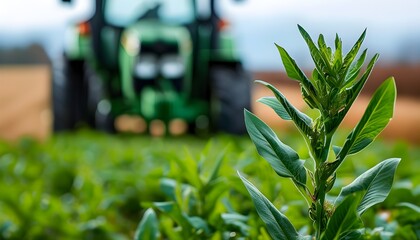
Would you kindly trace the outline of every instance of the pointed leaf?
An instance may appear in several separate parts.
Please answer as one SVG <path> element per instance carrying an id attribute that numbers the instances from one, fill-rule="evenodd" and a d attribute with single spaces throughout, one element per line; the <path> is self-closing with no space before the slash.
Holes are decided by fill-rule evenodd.
<path id="1" fill-rule="evenodd" d="M 306 171 L 303 165 L 303 161 L 299 159 L 298 154 L 293 149 L 281 142 L 271 128 L 266 125 L 263 121 L 249 111 L 245 110 L 245 123 L 249 134 L 257 149 L 258 153 L 268 161 L 278 175 L 283 177 L 290 178 L 298 185 L 305 186 L 306 182 Z"/>
<path id="2" fill-rule="evenodd" d="M 396 96 L 396 88 L 394 79 L 391 77 L 384 82 L 375 92 L 362 118 L 355 128 L 350 134 L 347 139 L 340 154 L 340 158 L 344 158 L 344 154 L 353 154 L 359 152 L 372 142 L 386 126 L 389 122 L 393 115 Z"/>
<path id="3" fill-rule="evenodd" d="M 333 57 L 330 54 L 329 50 L 328 52 L 328 47 L 325 42 L 324 36 L 321 33 L 318 38 L 318 46 L 321 53 L 322 54 L 324 55 L 324 59 L 330 59 Z"/>
<path id="4" fill-rule="evenodd" d="M 333 151 L 336 157 L 338 155 L 342 148 L 338 146 L 333 145 L 335 146 L 331 147 L 333 148 Z"/>
<path id="5" fill-rule="evenodd" d="M 214 166 L 213 167 L 210 172 L 210 176 L 207 182 L 207 184 L 210 184 L 214 182 L 212 181 L 216 181 L 219 176 L 220 167 L 221 167 L 226 151 L 227 150 L 223 150 L 218 156 L 216 160 L 216 162 Z"/>
<path id="6" fill-rule="evenodd" d="M 307 45 L 310 51 L 311 56 L 314 62 L 316 67 L 320 72 L 321 73 L 331 73 L 332 71 L 329 60 L 325 58 L 325 53 L 324 56 L 316 46 L 308 33 L 299 25 L 298 26 L 299 30 Z M 330 86 L 334 86 L 332 82 L 327 82 Z M 330 55 L 328 52 L 328 56 Z"/>
<path id="7" fill-rule="evenodd" d="M 326 229 L 321 238 L 321 240 L 337 240 L 341 239 L 356 229 L 362 226 L 362 223 L 359 215 L 357 212 L 357 207 L 360 200 L 360 194 L 354 194 L 348 196 L 343 202 L 338 205 L 333 214 L 329 220 L 327 224 Z"/>
<path id="8" fill-rule="evenodd" d="M 339 73 L 340 69 L 342 66 L 342 41 L 339 37 L 337 33 L 336 35 L 335 42 L 335 48 L 336 48 L 334 56 L 334 69 L 335 73 Z"/>
<path id="9" fill-rule="evenodd" d="M 337 199 L 338 202 L 347 196 L 353 193 L 359 192 L 363 192 L 363 197 L 358 207 L 358 211 L 360 215 L 362 214 L 370 207 L 385 200 L 389 193 L 391 189 L 393 181 L 396 168 L 400 161 L 401 160 L 397 158 L 393 158 L 384 161 L 378 164 L 374 167 L 364 173 L 357 178 L 350 184 L 342 189 Z"/>
<path id="10" fill-rule="evenodd" d="M 299 68 L 294 59 L 292 59 L 285 49 L 280 46 L 276 44 L 276 46 L 279 52 L 284 66 L 287 74 L 290 78 L 294 79 L 300 82 L 302 86 L 308 93 L 312 98 L 316 98 L 316 92 L 312 83 L 301 69 Z"/>
<path id="11" fill-rule="evenodd" d="M 365 49 L 357 61 L 349 67 L 348 73 L 346 74 L 345 79 L 346 84 L 345 87 L 351 85 L 358 75 L 365 60 L 367 53 L 367 49 Z"/>
<path id="12" fill-rule="evenodd" d="M 159 229 L 159 223 L 156 214 L 153 209 L 149 208 L 150 209 L 147 209 L 142 218 L 136 230 L 134 238 L 136 240 L 151 239 L 149 240 L 159 239 L 159 234 L 160 236 Z"/>
<path id="13" fill-rule="evenodd" d="M 292 119 L 283 106 L 275 97 L 264 97 L 257 100 L 257 101 L 262 103 L 272 108 L 277 114 L 279 116 L 284 120 L 292 120 Z"/>
<path id="14" fill-rule="evenodd" d="M 367 29 L 364 30 L 364 31 L 356 42 L 352 48 L 345 57 L 343 63 L 343 64 L 345 67 L 345 72 L 347 72 L 347 70 L 350 66 L 357 54 L 364 40 L 366 33 Z"/>
<path id="15" fill-rule="evenodd" d="M 347 99 L 346 101 L 346 105 L 345 109 L 340 112 L 339 111 L 339 116 L 336 121 L 340 121 L 336 124 L 338 126 L 341 122 L 358 96 L 360 93 L 372 71 L 375 64 L 379 56 L 377 53 L 371 60 L 369 63 L 365 72 L 362 76 L 357 83 L 356 83 L 350 88 L 346 90 Z"/>
<path id="16" fill-rule="evenodd" d="M 309 80 L 306 76 L 304 72 L 299 68 L 295 61 L 288 53 L 284 48 L 276 44 L 275 44 L 278 50 L 280 55 L 287 74 L 289 77 L 300 82 L 309 82 Z"/>
<path id="17" fill-rule="evenodd" d="M 178 224 L 182 227 L 183 230 L 187 231 L 191 229 L 192 227 L 187 217 L 183 213 L 180 209 L 178 205 L 173 202 L 153 202 L 153 207 L 157 209 L 171 218 Z"/>
<path id="18" fill-rule="evenodd" d="M 353 230 L 345 232 L 341 234 L 340 233 L 339 240 L 360 240 L 364 239 L 364 238 L 362 234 L 363 229 L 355 229 L 357 230 Z"/>
<path id="19" fill-rule="evenodd" d="M 317 101 L 304 89 L 306 88 L 301 87 L 301 90 L 303 99 L 308 105 L 311 109 L 318 109 L 322 106 L 317 106 Z"/>
<path id="20" fill-rule="evenodd" d="M 244 235 L 248 235 L 250 233 L 248 233 L 252 226 L 248 225 L 249 217 L 247 214 L 246 216 L 235 212 L 232 213 L 222 213 L 221 215 L 221 219 L 222 219 L 225 226 L 230 226 L 235 229 L 239 230 L 240 233 Z"/>
<path id="21" fill-rule="evenodd" d="M 197 161 L 191 154 L 187 148 L 186 150 L 186 154 L 185 158 L 175 157 L 171 159 L 177 164 L 180 171 L 184 173 L 184 175 L 183 175 L 188 182 L 190 184 L 198 188 L 201 188 L 202 184 L 203 184 L 200 178 L 198 168 Z"/>
<path id="22" fill-rule="evenodd" d="M 414 204 L 407 202 L 400 202 L 402 203 L 398 203 L 397 206 L 400 207 L 406 207 L 414 211 L 419 214 L 420 214 L 420 206 L 418 206 Z"/>
<path id="23" fill-rule="evenodd" d="M 294 227 L 284 214 L 282 214 L 255 186 L 242 176 L 238 173 L 238 174 L 250 194 L 253 201 L 258 214 L 263 221 L 267 225 L 267 229 L 271 237 L 275 240 L 294 240 L 299 239 L 299 235 Z"/>
<path id="24" fill-rule="evenodd" d="M 257 80 L 256 82 L 260 83 L 264 85 L 270 89 L 274 94 L 278 101 L 282 104 L 284 108 L 292 119 L 295 124 L 304 136 L 308 137 L 308 138 L 312 136 L 313 132 L 312 127 L 312 119 L 305 114 L 301 112 L 297 109 L 285 98 L 283 94 L 270 84 L 262 81 Z"/>
<path id="25" fill-rule="evenodd" d="M 204 219 L 201 218 L 196 216 L 191 216 L 193 217 L 188 217 L 186 218 L 194 229 L 197 231 L 201 230 L 203 232 L 207 235 L 209 235 L 211 231 L 207 223 Z"/>

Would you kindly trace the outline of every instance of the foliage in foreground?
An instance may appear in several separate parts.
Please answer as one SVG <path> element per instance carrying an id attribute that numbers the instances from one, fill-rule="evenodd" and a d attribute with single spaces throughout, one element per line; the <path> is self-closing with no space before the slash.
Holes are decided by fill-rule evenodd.
<path id="1" fill-rule="evenodd" d="M 259 100 L 270 107 L 284 120 L 292 120 L 304 139 L 311 157 L 307 159 L 301 158 L 295 150 L 279 140 L 274 131 L 250 111 L 245 111 L 245 119 L 248 132 L 260 155 L 268 161 L 279 176 L 291 179 L 308 204 L 308 214 L 313 223 L 314 231 L 301 234 L 295 228 L 288 218 L 280 211 L 251 183 L 240 175 L 254 202 L 257 212 L 265 223 L 272 238 L 280 240 L 293 239 L 361 239 L 365 231 L 361 216 L 371 207 L 384 201 L 390 192 L 397 166 L 400 162 L 400 158 L 392 158 L 381 162 L 359 176 L 351 183 L 343 187 L 337 197 L 333 199 L 327 195 L 332 189 L 337 178 L 337 171 L 347 156 L 355 154 L 366 148 L 379 134 L 392 118 L 396 97 L 395 81 L 392 77 L 383 82 L 375 92 L 363 116 L 341 146 L 332 146 L 333 136 L 365 84 L 379 55 L 374 55 L 363 74 L 359 74 L 367 54 L 367 49 L 356 59 L 365 36 L 366 30 L 346 55 L 342 54 L 342 41 L 336 34 L 334 51 L 326 45 L 323 35 L 319 36 L 317 46 L 302 27 L 298 26 L 301 34 L 307 44 L 315 66 L 311 78 L 308 78 L 283 47 L 277 46 L 288 76 L 300 83 L 303 98 L 310 108 L 316 109 L 319 114 L 314 120 L 294 107 L 279 90 L 270 84 L 260 81 L 274 93 L 275 97 L 266 97 Z M 328 156 L 333 152 L 335 156 Z"/>
<path id="2" fill-rule="evenodd" d="M 198 175 L 207 181 L 217 161 L 222 156 L 218 177 L 228 188 L 220 197 L 211 217 L 193 212 L 198 208 L 191 204 L 191 212 L 184 203 L 181 209 L 185 216 L 201 216 L 209 225 L 215 239 L 222 239 L 224 233 L 229 233 L 224 239 L 259 239 L 268 234 L 258 216 L 245 188 L 237 177 L 235 169 L 245 174 L 285 214 L 300 231 L 308 231 L 307 208 L 299 193 L 292 191 L 293 185 L 286 179 L 279 179 L 268 163 L 261 161 L 249 139 L 224 136 L 216 136 L 210 140 L 185 137 L 179 138 L 156 139 L 142 136 L 113 136 L 92 132 L 81 131 L 76 133 L 60 134 L 43 143 L 25 139 L 14 145 L 0 141 L 0 239 L 99 239 L 133 239 L 139 220 L 142 216 L 149 216 L 145 208 L 156 202 L 169 202 L 174 200 L 165 193 L 162 182 L 172 179 L 187 189 L 193 189 L 184 171 L 177 167 L 177 161 L 191 158 L 197 161 L 197 169 L 189 168 L 189 172 L 199 169 Z M 385 232 L 396 239 L 415 239 L 420 237 L 420 214 L 408 205 L 420 206 L 420 161 L 420 149 L 401 142 L 392 144 L 377 141 L 355 158 L 349 157 L 340 168 L 335 186 L 345 186 L 354 179 L 354 173 L 360 173 L 373 166 L 379 158 L 387 156 L 400 156 L 404 158 L 398 169 L 397 180 L 386 201 L 369 210 L 364 214 L 363 219 L 373 236 Z M 175 221 L 155 208 L 162 238 L 171 239 L 165 233 L 165 226 L 176 226 Z M 301 157 L 308 157 L 304 146 L 300 141 L 300 136 L 283 133 L 289 145 L 294 146 Z M 178 226 L 166 232 L 183 230 Z M 345 136 L 341 133 L 338 139 L 344 140 Z M 223 226 L 227 226 L 223 232 L 219 232 Z M 334 187 L 331 192 L 338 193 Z M 407 204 L 399 206 L 400 201 Z M 364 159 L 361 163 L 358 158 Z M 281 194 L 287 191 L 287 195 Z"/>

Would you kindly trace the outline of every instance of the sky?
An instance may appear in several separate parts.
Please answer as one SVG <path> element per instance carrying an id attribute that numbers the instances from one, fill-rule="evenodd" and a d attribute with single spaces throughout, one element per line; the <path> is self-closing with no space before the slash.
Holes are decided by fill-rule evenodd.
<path id="1" fill-rule="evenodd" d="M 364 45 L 371 55 L 378 52 L 383 63 L 420 62 L 420 0 L 295 0 L 243 0 L 239 3 L 233 0 L 220 0 L 221 15 L 231 21 L 231 30 L 237 41 L 238 52 L 243 56 L 245 64 L 250 70 L 282 70 L 281 63 L 274 42 L 286 48 L 292 57 L 303 67 L 311 67 L 310 58 L 306 46 L 297 29 L 297 24 L 303 26 L 315 40 L 321 32 L 325 36 L 327 43 L 332 44 L 337 32 L 342 39 L 344 50 L 348 51 L 366 27 L 367 33 Z M 69 24 L 86 18 L 90 13 L 90 1 L 84 0 L 75 0 L 72 6 L 61 5 L 59 0 L 0 0 L 0 47 L 18 47 L 33 43 L 41 43 L 51 56 L 62 50 L 64 39 L 64 29 Z"/>

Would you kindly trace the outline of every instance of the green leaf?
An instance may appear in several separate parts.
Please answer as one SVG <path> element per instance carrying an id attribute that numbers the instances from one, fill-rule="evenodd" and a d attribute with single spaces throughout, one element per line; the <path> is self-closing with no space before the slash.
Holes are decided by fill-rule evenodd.
<path id="1" fill-rule="evenodd" d="M 333 151 L 336 157 L 338 155 L 342 148 L 338 146 L 333 145 L 335 146 L 331 147 L 333 148 Z"/>
<path id="2" fill-rule="evenodd" d="M 316 46 L 308 33 L 299 25 L 298 26 L 299 30 L 307 45 L 310 51 L 311 56 L 314 62 L 316 67 L 319 71 L 321 73 L 332 73 L 331 65 L 330 64 L 329 59 L 325 58 L 325 55 L 330 55 L 329 53 L 325 53 L 324 56 Z M 329 82 L 327 79 L 327 83 L 332 87 L 336 84 L 333 82 Z"/>
<path id="3" fill-rule="evenodd" d="M 360 240 L 364 239 L 363 235 L 362 234 L 363 228 L 360 228 L 362 229 L 358 229 L 349 231 L 343 233 L 339 236 L 339 240 Z"/>
<path id="4" fill-rule="evenodd" d="M 318 46 L 321 53 L 322 54 L 324 55 L 324 59 L 330 59 L 332 58 L 331 54 L 328 49 L 328 47 L 325 42 L 324 36 L 321 33 L 318 38 Z"/>
<path id="5" fill-rule="evenodd" d="M 210 184 L 205 186 L 202 190 L 203 193 L 205 193 L 205 203 L 203 207 L 203 213 L 208 215 L 212 214 L 217 207 L 218 204 L 220 204 L 220 199 L 225 197 L 225 193 L 230 190 L 229 182 L 224 178 L 217 178 L 219 179 L 214 181 Z"/>
<path id="6" fill-rule="evenodd" d="M 233 227 L 234 229 L 238 229 L 241 234 L 245 235 L 249 235 L 249 232 L 251 228 L 251 226 L 247 224 L 249 220 L 249 216 L 242 215 L 238 213 L 234 212 L 232 213 L 222 213 L 220 216 L 223 221 L 224 225 Z"/>
<path id="7" fill-rule="evenodd" d="M 173 202 L 153 202 L 153 207 L 157 209 L 171 218 L 178 224 L 181 226 L 184 231 L 188 231 L 192 229 L 192 226 L 187 216 L 184 216 L 178 205 Z"/>
<path id="8" fill-rule="evenodd" d="M 358 75 L 365 60 L 367 53 L 367 49 L 365 49 L 357 61 L 349 67 L 348 73 L 346 74 L 345 79 L 346 84 L 345 87 L 351 85 Z"/>
<path id="9" fill-rule="evenodd" d="M 256 101 L 259 102 L 260 102 L 272 108 L 276 113 L 279 116 L 284 120 L 292 120 L 292 119 L 283 106 L 275 97 L 263 97 Z"/>
<path id="10" fill-rule="evenodd" d="M 391 77 L 384 82 L 375 92 L 361 120 L 347 138 L 342 150 L 339 155 L 342 160 L 346 154 L 353 154 L 359 152 L 372 142 L 386 126 L 392 118 L 394 110 L 394 106 L 396 98 L 396 88 L 394 79 Z"/>
<path id="11" fill-rule="evenodd" d="M 360 215 L 362 214 L 370 207 L 385 200 L 389 193 L 391 189 L 396 169 L 401 159 L 395 158 L 391 158 L 393 159 L 388 159 L 378 164 L 361 175 L 357 178 L 350 184 L 342 189 L 337 199 L 338 203 L 345 197 L 354 193 L 361 192 L 363 193 L 363 197 L 358 207 L 358 211 Z"/>
<path id="12" fill-rule="evenodd" d="M 191 156 L 191 153 L 186 148 L 186 155 L 185 157 L 181 159 L 180 157 L 174 157 L 172 160 L 177 163 L 179 170 L 185 174 L 183 175 L 188 182 L 190 184 L 197 188 L 201 188 L 203 184 L 200 178 L 199 173 L 199 168 L 197 164 L 197 160 Z"/>
<path id="13" fill-rule="evenodd" d="M 365 29 L 361 35 L 352 48 L 345 57 L 343 63 L 344 67 L 344 72 L 347 72 L 348 70 L 348 69 L 355 58 L 364 40 L 366 33 L 367 29 Z"/>
<path id="14" fill-rule="evenodd" d="M 301 69 L 299 68 L 294 59 L 292 59 L 285 49 L 280 46 L 276 44 L 276 46 L 280 54 L 281 58 L 287 74 L 290 78 L 294 79 L 300 82 L 302 86 L 307 92 L 310 96 L 316 100 L 316 92 L 312 83 Z"/>
<path id="15" fill-rule="evenodd" d="M 305 160 L 304 163 L 304 167 L 309 171 L 312 173 L 314 173 L 316 169 L 316 163 L 314 159 L 313 158 L 309 158 Z"/>
<path id="16" fill-rule="evenodd" d="M 317 106 L 317 101 L 304 89 L 301 85 L 301 90 L 303 99 L 308 105 L 311 109 L 317 109 L 321 107 L 322 106 Z"/>
<path id="17" fill-rule="evenodd" d="M 303 165 L 303 161 L 299 159 L 298 154 L 293 149 L 281 142 L 271 128 L 266 125 L 263 121 L 249 111 L 245 110 L 245 123 L 248 132 L 257 149 L 258 153 L 268 161 L 278 175 L 286 178 L 290 178 L 298 185 L 305 186 L 306 182 L 306 171 Z"/>
<path id="18" fill-rule="evenodd" d="M 156 214 L 153 209 L 149 208 L 150 209 L 147 209 L 142 218 L 137 228 L 133 239 L 137 240 L 150 239 L 150 240 L 159 239 L 159 234 L 160 236 L 159 229 L 159 223 Z"/>
<path id="19" fill-rule="evenodd" d="M 420 214 L 420 206 L 418 206 L 414 204 L 407 202 L 400 202 L 402 203 L 398 203 L 397 206 L 400 207 L 406 207 L 414 211 L 419 214 Z"/>
<path id="20" fill-rule="evenodd" d="M 313 122 L 312 124 L 312 119 L 305 114 L 301 112 L 297 109 L 285 98 L 283 94 L 270 84 L 262 81 L 257 80 L 256 82 L 260 83 L 264 85 L 270 89 L 274 94 L 277 99 L 282 105 L 295 124 L 301 132 L 305 136 L 308 138 L 312 137 L 313 132 L 312 128 Z"/>
<path id="21" fill-rule="evenodd" d="M 287 74 L 289 77 L 302 83 L 311 81 L 306 77 L 306 76 L 304 72 L 299 68 L 295 61 L 288 53 L 284 48 L 276 44 L 275 44 L 278 50 L 280 55 Z"/>
<path id="22" fill-rule="evenodd" d="M 338 72 L 340 69 L 342 65 L 342 41 L 339 37 L 337 33 L 336 35 L 335 42 L 335 48 L 336 48 L 334 56 L 334 70 Z M 337 68 L 339 69 L 336 69 Z"/>
<path id="23" fill-rule="evenodd" d="M 160 188 L 161 190 L 166 196 L 168 198 L 172 201 L 188 206 L 188 202 L 194 201 L 194 187 L 188 184 L 184 184 L 176 181 L 177 180 L 166 178 L 161 178 L 159 182 L 160 182 Z"/>
<path id="24" fill-rule="evenodd" d="M 210 229 L 206 221 L 202 218 L 195 216 L 191 216 L 193 217 L 186 217 L 186 218 L 196 231 L 201 231 L 206 234 L 204 235 L 209 235 L 210 233 Z"/>
<path id="25" fill-rule="evenodd" d="M 257 211 L 260 217 L 267 226 L 267 229 L 271 237 L 275 240 L 295 240 L 300 238 L 300 237 L 296 230 L 287 217 L 280 212 L 255 186 L 246 179 L 238 172 L 238 174 L 251 196 Z"/>
<path id="26" fill-rule="evenodd" d="M 332 125 L 337 126 L 341 123 L 341 122 L 358 96 L 359 95 L 367 80 L 379 56 L 377 53 L 371 60 L 369 63 L 365 72 L 359 80 L 353 86 L 349 88 L 345 91 L 347 96 L 345 109 L 339 112 L 339 116 L 338 116 L 335 124 Z"/>
<path id="27" fill-rule="evenodd" d="M 343 239 L 347 235 L 357 229 L 363 225 L 360 218 L 359 214 L 357 212 L 357 207 L 360 200 L 360 194 L 354 194 L 348 196 L 343 202 L 338 205 L 328 222 L 325 231 L 321 236 L 321 240 L 336 240 Z"/>
<path id="28" fill-rule="evenodd" d="M 215 165 L 213 167 L 210 172 L 210 176 L 207 182 L 207 186 L 209 184 L 211 184 L 219 178 L 219 173 L 225 154 L 226 150 L 223 150 L 217 157 Z"/>

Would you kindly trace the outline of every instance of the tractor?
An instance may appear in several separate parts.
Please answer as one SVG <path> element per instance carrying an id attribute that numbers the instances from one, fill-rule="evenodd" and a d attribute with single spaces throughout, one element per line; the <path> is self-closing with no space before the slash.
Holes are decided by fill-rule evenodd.
<path id="1" fill-rule="evenodd" d="M 85 125 L 110 132 L 121 131 L 140 133 L 173 134 L 188 132 L 198 134 L 204 134 L 219 131 L 235 134 L 245 133 L 243 114 L 243 108 L 250 109 L 251 95 L 251 77 L 244 68 L 235 48 L 235 43 L 227 24 L 216 12 L 216 0 L 96 0 L 94 13 L 89 19 L 70 27 L 66 30 L 64 53 L 53 64 L 53 127 L 55 131 L 69 130 Z M 71 0 L 61 0 L 67 4 L 71 4 Z"/>

